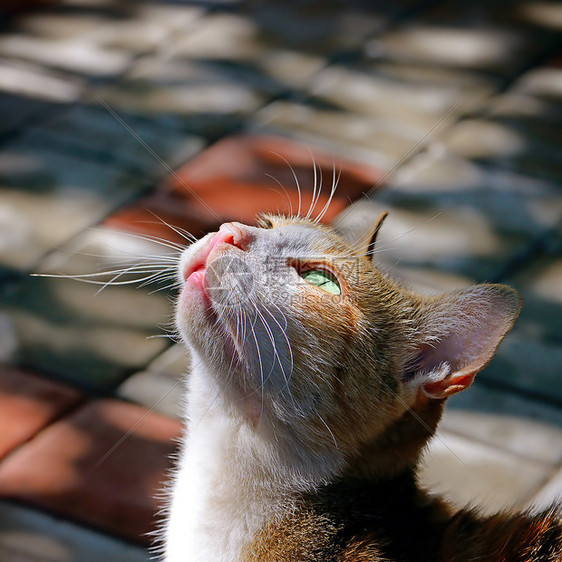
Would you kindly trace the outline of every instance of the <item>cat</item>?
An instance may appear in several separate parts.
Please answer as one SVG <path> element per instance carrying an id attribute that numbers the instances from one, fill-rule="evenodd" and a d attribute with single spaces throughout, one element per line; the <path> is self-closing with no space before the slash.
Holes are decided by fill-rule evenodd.
<path id="1" fill-rule="evenodd" d="M 326 226 L 306 218 L 263 214 L 256 227 L 230 222 L 185 249 L 178 271 L 182 289 L 176 308 L 176 325 L 192 354 L 192 372 L 188 380 L 186 430 L 170 490 L 170 504 L 164 531 L 163 559 L 167 562 L 396 561 L 562 561 L 562 512 L 556 506 L 538 513 L 500 514 L 484 518 L 468 508 L 457 512 L 419 486 L 415 473 L 423 450 L 435 431 L 448 397 L 469 387 L 478 371 L 488 363 L 520 312 L 520 296 L 508 286 L 483 284 L 441 296 L 419 296 L 399 285 L 373 265 L 373 246 L 384 216 L 361 235 L 347 225 Z"/>

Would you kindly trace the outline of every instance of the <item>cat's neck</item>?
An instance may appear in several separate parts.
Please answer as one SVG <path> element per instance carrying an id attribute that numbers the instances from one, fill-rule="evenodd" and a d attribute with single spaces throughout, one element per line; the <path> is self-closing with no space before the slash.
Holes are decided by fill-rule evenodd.
<path id="1" fill-rule="evenodd" d="M 349 461 L 345 474 L 350 477 L 374 482 L 392 479 L 398 475 L 410 472 L 415 472 L 424 448 L 434 435 L 444 409 L 444 400 L 422 400 L 413 407 L 405 411 L 402 416 L 391 424 L 382 434 L 371 441 L 363 444 Z"/>
<path id="2" fill-rule="evenodd" d="M 331 480 L 340 470 L 343 459 L 332 453 L 322 455 L 303 452 L 295 435 L 292 442 L 291 433 L 263 423 L 256 429 L 234 410 L 225 406 L 206 364 L 194 356 L 196 366 L 190 376 L 188 392 L 188 432 L 178 469 L 169 524 L 167 561 L 184 560 L 233 560 L 265 523 L 287 515 L 292 511 L 298 498 Z M 174 544 L 174 537 L 180 537 L 180 543 Z"/>

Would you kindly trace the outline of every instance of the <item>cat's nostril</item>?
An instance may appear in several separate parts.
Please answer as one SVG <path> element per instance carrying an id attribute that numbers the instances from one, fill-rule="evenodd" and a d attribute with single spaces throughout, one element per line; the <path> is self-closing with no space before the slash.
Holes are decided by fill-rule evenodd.
<path id="1" fill-rule="evenodd" d="M 246 249 L 250 237 L 246 230 L 240 227 L 244 226 L 237 223 L 231 222 L 222 224 L 217 235 L 219 238 L 220 242 L 232 245 L 244 250 Z"/>

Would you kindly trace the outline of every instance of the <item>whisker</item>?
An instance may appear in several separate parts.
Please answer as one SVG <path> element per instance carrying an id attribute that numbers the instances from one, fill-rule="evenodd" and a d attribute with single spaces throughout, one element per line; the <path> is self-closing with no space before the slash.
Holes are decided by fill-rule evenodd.
<path id="1" fill-rule="evenodd" d="M 154 235 L 136 233 L 132 232 L 122 231 L 117 231 L 119 235 L 130 237 L 136 239 L 152 242 L 171 249 L 177 251 L 181 251 L 185 250 L 186 246 Z M 95 232 L 105 232 L 105 229 L 99 228 L 92 228 L 91 230 Z"/>
<path id="2" fill-rule="evenodd" d="M 334 160 L 333 176 L 332 181 L 332 185 L 329 197 L 327 202 L 320 212 L 316 218 L 314 222 L 318 224 L 322 219 L 328 210 L 331 203 L 336 192 L 341 176 L 341 168 L 336 179 L 335 172 L 335 162 Z"/>
<path id="3" fill-rule="evenodd" d="M 163 224 L 189 242 L 192 242 L 197 240 L 195 236 L 186 230 L 172 225 L 163 219 L 155 213 L 149 209 L 149 212 Z"/>
<path id="4" fill-rule="evenodd" d="M 297 216 L 300 216 L 301 208 L 301 189 L 298 177 L 293 167 L 289 161 L 283 156 L 278 153 L 271 151 L 271 153 L 283 160 L 287 165 L 291 171 L 298 193 L 298 199 L 299 203 Z"/>
<path id="5" fill-rule="evenodd" d="M 328 431 L 331 436 L 332 439 L 337 450 L 339 450 L 339 449 L 336 438 L 335 437 L 332 431 L 328 425 L 319 413 L 318 412 L 316 413 L 321 422 L 322 422 Z"/>
<path id="6" fill-rule="evenodd" d="M 291 216 L 293 216 L 293 208 L 291 199 L 287 190 L 279 180 L 272 175 L 267 173 L 265 175 L 276 182 L 281 188 L 283 191 L 286 197 L 289 207 L 289 211 Z M 280 194 L 281 196 L 281 193 L 275 190 L 274 189 L 275 192 Z"/>

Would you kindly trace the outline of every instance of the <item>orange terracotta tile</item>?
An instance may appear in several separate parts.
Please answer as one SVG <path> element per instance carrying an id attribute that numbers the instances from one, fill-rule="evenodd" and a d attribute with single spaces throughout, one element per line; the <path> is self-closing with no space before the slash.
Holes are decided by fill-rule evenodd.
<path id="1" fill-rule="evenodd" d="M 71 387 L 57 383 L 14 367 L 4 365 L 0 365 L 0 458 L 30 439 L 42 429 L 69 409 L 77 405 L 83 398 L 79 391 Z"/>
<path id="2" fill-rule="evenodd" d="M 0 464 L 0 497 L 19 500 L 77 521 L 140 543 L 148 542 L 145 534 L 153 528 L 158 505 L 155 496 L 161 488 L 169 462 L 168 458 L 174 447 L 173 440 L 180 435 L 180 423 L 151 412 L 142 407 L 115 400 L 99 400 L 87 404 L 69 416 L 60 420 L 43 431 L 30 443 L 16 451 Z"/>
<path id="3" fill-rule="evenodd" d="M 182 238 L 162 223 L 158 224 L 155 215 L 172 225 L 184 228 L 197 236 L 214 229 L 223 222 L 231 220 L 253 223 L 259 212 L 297 213 L 300 205 L 301 214 L 306 214 L 314 198 L 314 184 L 323 187 L 317 199 L 312 216 L 317 216 L 327 204 L 332 183 L 337 180 L 338 189 L 322 220 L 329 221 L 347 205 L 377 184 L 382 179 L 382 171 L 362 164 L 341 160 L 328 152 L 313 151 L 307 146 L 285 138 L 269 136 L 241 135 L 226 138 L 207 149 L 167 178 L 155 192 L 110 217 L 105 223 L 109 226 L 151 234 L 181 242 Z M 297 183 L 301 191 L 299 196 Z"/>

